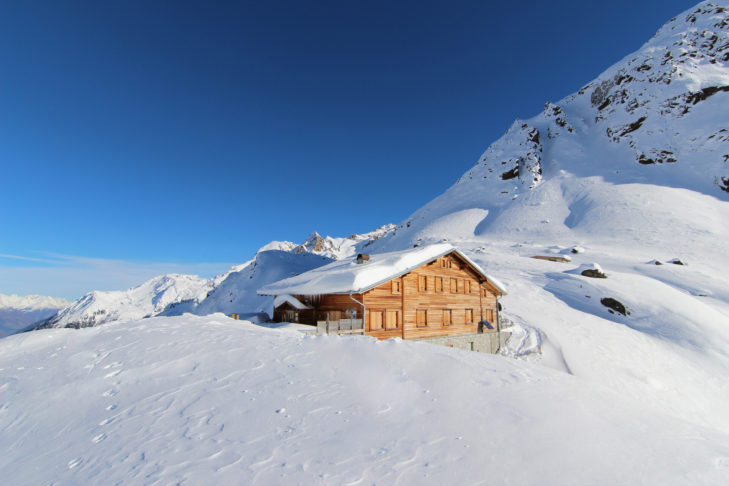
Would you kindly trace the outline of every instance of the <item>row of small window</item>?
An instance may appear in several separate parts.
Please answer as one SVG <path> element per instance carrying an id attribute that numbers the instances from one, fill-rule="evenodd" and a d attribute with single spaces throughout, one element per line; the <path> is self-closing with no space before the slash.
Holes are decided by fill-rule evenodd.
<path id="1" fill-rule="evenodd" d="M 402 324 L 401 318 L 401 314 L 399 310 L 369 310 L 370 318 L 370 330 L 392 330 L 399 329 Z M 444 326 L 453 325 L 454 309 L 443 309 L 440 311 L 429 311 L 426 309 L 416 309 L 416 327 L 426 327 L 438 323 L 434 321 L 434 314 L 442 312 L 441 323 Z M 464 312 L 464 324 L 475 324 L 474 309 L 462 309 L 454 312 Z M 486 310 L 484 316 L 486 321 L 493 322 L 494 316 L 493 310 Z"/>
<path id="2" fill-rule="evenodd" d="M 463 293 L 468 294 L 472 293 L 472 281 L 467 279 L 460 279 L 454 278 L 446 279 L 440 276 L 435 276 L 433 279 L 435 292 L 445 292 L 445 282 L 448 281 L 450 293 Z M 418 292 L 428 292 L 429 288 L 429 280 L 427 276 L 423 275 L 418 275 Z M 398 278 L 391 281 L 391 289 L 393 294 L 400 294 L 402 290 L 401 286 L 401 282 Z M 482 294 L 486 296 L 486 290 L 482 288 Z"/>
<path id="3" fill-rule="evenodd" d="M 430 313 L 427 309 L 416 309 L 416 327 L 426 327 L 430 324 L 438 324 L 434 320 L 434 313 L 431 309 Z M 441 324 L 444 326 L 448 326 L 453 325 L 453 321 L 454 309 L 443 309 L 442 312 Z M 473 309 L 464 309 L 464 320 L 465 324 L 475 324 Z M 461 312 L 461 310 L 457 310 L 456 312 Z"/>
<path id="4" fill-rule="evenodd" d="M 471 280 L 454 278 L 444 279 L 444 277 L 434 276 L 432 284 L 435 292 L 444 292 L 446 288 L 446 284 L 447 282 L 450 293 L 461 293 L 470 294 L 472 291 L 472 284 Z M 424 275 L 418 275 L 418 292 L 428 292 L 430 289 L 430 279 Z"/>

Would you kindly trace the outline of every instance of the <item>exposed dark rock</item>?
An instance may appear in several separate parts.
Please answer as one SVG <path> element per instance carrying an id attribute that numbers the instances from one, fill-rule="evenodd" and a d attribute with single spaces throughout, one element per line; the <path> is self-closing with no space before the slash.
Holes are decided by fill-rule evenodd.
<path id="1" fill-rule="evenodd" d="M 696 104 L 701 101 L 705 100 L 710 97 L 719 92 L 729 92 L 729 86 L 714 86 L 705 88 L 698 92 L 692 93 L 688 96 L 686 101 L 692 104 Z"/>
<path id="2" fill-rule="evenodd" d="M 641 154 L 638 160 L 639 163 L 645 165 L 655 164 L 656 162 L 653 158 L 648 158 L 645 154 Z"/>
<path id="3" fill-rule="evenodd" d="M 657 265 L 663 265 L 663 263 L 661 261 L 657 260 L 655 260 L 654 264 Z"/>
<path id="4" fill-rule="evenodd" d="M 584 276 L 592 278 L 603 278 L 603 279 L 607 278 L 607 275 L 598 269 L 586 269 L 581 272 L 581 275 Z"/>
<path id="5" fill-rule="evenodd" d="M 643 116 L 636 121 L 628 125 L 625 129 L 621 134 L 621 136 L 625 135 L 634 131 L 635 131 L 640 128 L 647 117 Z"/>
<path id="6" fill-rule="evenodd" d="M 603 298 L 600 300 L 601 304 L 609 309 L 612 313 L 613 311 L 626 316 L 630 314 L 622 303 L 615 299 L 610 297 L 606 298 Z"/>
<path id="7" fill-rule="evenodd" d="M 729 192 L 729 178 L 725 177 L 721 177 L 720 180 L 720 184 L 718 184 L 719 188 L 726 192 Z"/>
<path id="8" fill-rule="evenodd" d="M 668 262 L 676 265 L 680 265 L 682 266 L 686 265 L 683 261 L 678 258 L 675 258 L 673 259 Z"/>
<path id="9" fill-rule="evenodd" d="M 507 180 L 512 179 L 518 176 L 519 174 L 519 167 L 517 166 L 515 167 L 509 171 L 502 173 L 501 176 L 502 180 Z"/>

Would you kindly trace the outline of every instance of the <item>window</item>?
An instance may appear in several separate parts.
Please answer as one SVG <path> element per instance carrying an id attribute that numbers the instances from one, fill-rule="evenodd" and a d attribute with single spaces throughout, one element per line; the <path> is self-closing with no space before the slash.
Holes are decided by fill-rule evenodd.
<path id="1" fill-rule="evenodd" d="M 494 322 L 494 313 L 492 309 L 489 309 L 484 312 L 485 320 L 492 323 Z"/>
<path id="2" fill-rule="evenodd" d="M 450 292 L 453 293 L 457 293 L 458 291 L 458 280 L 455 278 L 451 278 L 450 281 Z"/>
<path id="3" fill-rule="evenodd" d="M 443 287 L 443 277 L 435 277 L 435 291 L 438 292 L 443 292 L 444 288 Z"/>
<path id="4" fill-rule="evenodd" d="M 487 289 L 485 288 L 481 288 L 481 295 L 484 297 L 488 296 Z"/>
<path id="5" fill-rule="evenodd" d="M 452 315 L 452 310 L 448 309 L 444 309 L 443 312 L 443 317 L 442 324 L 445 326 L 449 326 L 453 324 Z"/>
<path id="6" fill-rule="evenodd" d="M 400 319 L 400 312 L 397 310 L 387 310 L 385 314 L 385 329 L 396 329 L 399 327 Z"/>
<path id="7" fill-rule="evenodd" d="M 401 292 L 401 282 L 399 279 L 395 279 L 391 281 L 392 286 L 392 290 L 391 288 L 393 294 L 400 294 Z"/>
<path id="8" fill-rule="evenodd" d="M 469 280 L 465 280 L 464 283 L 464 293 L 469 294 L 471 293 L 471 281 Z"/>
<path id="9" fill-rule="evenodd" d="M 443 268 L 447 268 L 448 266 L 448 261 L 444 258 L 440 260 L 441 264 L 442 269 Z"/>
<path id="10" fill-rule="evenodd" d="M 383 323 L 383 311 L 379 310 L 371 310 L 370 313 L 370 330 L 381 330 Z"/>
<path id="11" fill-rule="evenodd" d="M 356 319 L 357 317 L 357 309 L 353 308 L 347 308 L 344 313 L 345 317 L 343 318 L 348 319 Z"/>
<path id="12" fill-rule="evenodd" d="M 416 327 L 427 327 L 427 310 L 423 309 L 417 309 L 416 312 Z"/>
<path id="13" fill-rule="evenodd" d="M 423 275 L 419 275 L 421 276 L 418 276 L 418 288 L 419 292 L 426 292 L 427 290 L 427 277 Z"/>
<path id="14" fill-rule="evenodd" d="M 465 323 L 468 324 L 473 324 L 474 322 L 474 318 L 473 309 L 465 309 Z"/>

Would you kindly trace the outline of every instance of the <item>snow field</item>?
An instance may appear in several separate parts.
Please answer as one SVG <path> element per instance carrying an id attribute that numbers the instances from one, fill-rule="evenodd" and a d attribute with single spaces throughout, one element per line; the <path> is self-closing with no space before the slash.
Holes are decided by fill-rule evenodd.
<path id="1" fill-rule="evenodd" d="M 5 452 L 0 458 L 0 476 L 6 484 L 143 484 L 188 482 L 194 484 L 429 484 L 719 484 L 729 476 L 729 437 L 724 433 L 681 420 L 592 382 L 521 361 L 399 340 L 382 341 L 359 337 L 305 336 L 295 331 L 267 329 L 220 315 L 201 317 L 186 315 L 114 323 L 80 330 L 54 329 L 7 337 L 0 342 L 0 444 Z"/>

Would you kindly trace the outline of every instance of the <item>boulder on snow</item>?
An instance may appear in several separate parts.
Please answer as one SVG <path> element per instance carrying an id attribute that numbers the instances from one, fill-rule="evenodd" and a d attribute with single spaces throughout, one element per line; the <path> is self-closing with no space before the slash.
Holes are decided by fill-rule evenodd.
<path id="1" fill-rule="evenodd" d="M 566 263 L 571 262 L 571 258 L 566 255 L 535 255 L 530 258 L 557 262 Z"/>
<path id="2" fill-rule="evenodd" d="M 607 278 L 607 276 L 599 265 L 595 263 L 590 264 L 585 264 L 580 266 L 577 271 L 580 275 L 592 278 Z"/>
<path id="3" fill-rule="evenodd" d="M 675 258 L 667 262 L 677 265 L 681 265 L 683 266 L 687 264 L 678 258 Z"/>
<path id="4" fill-rule="evenodd" d="M 571 249 L 571 253 L 575 254 L 579 254 L 584 252 L 586 250 L 582 247 L 580 246 L 576 246 Z"/>
<path id="5" fill-rule="evenodd" d="M 630 313 L 623 304 L 619 301 L 610 297 L 602 298 L 600 301 L 603 306 L 607 307 L 610 313 L 614 313 L 616 312 L 625 316 L 629 315 Z"/>

